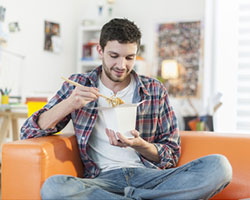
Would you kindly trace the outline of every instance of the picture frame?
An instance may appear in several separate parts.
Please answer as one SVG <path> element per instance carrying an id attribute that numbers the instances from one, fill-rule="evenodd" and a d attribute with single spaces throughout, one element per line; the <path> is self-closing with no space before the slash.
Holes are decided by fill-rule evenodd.
<path id="1" fill-rule="evenodd" d="M 56 53 L 60 53 L 60 52 L 62 48 L 62 42 L 60 36 L 60 24 L 58 23 L 47 21 L 45 21 L 44 24 L 44 32 L 45 36 L 44 45 L 44 50 Z"/>
<path id="2" fill-rule="evenodd" d="M 201 78 L 200 73 L 202 69 L 203 61 L 203 36 L 202 25 L 201 21 L 189 21 L 185 22 L 179 22 L 159 23 L 157 29 L 157 44 L 158 68 L 157 75 L 161 80 L 167 88 L 169 95 L 175 97 L 179 98 L 184 97 L 200 97 L 201 83 Z M 162 72 L 163 68 L 162 63 L 167 61 L 174 61 L 179 64 L 177 65 L 178 75 L 173 78 L 164 79 Z"/>

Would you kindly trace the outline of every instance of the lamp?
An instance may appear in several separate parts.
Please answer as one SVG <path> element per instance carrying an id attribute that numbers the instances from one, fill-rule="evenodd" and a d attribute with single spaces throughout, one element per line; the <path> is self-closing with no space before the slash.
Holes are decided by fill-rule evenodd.
<path id="1" fill-rule="evenodd" d="M 166 86 L 169 93 L 170 94 L 174 96 L 176 96 L 176 94 L 182 90 L 183 90 L 184 86 L 181 76 L 183 72 L 181 65 L 175 60 L 173 59 L 166 59 L 162 61 L 161 66 L 161 79 L 163 79 L 163 82 Z"/>
<path id="2" fill-rule="evenodd" d="M 163 60 L 162 63 L 161 71 L 161 75 L 163 79 L 177 79 L 179 76 L 178 64 L 177 61 L 173 60 L 169 60 L 170 59 L 166 60 Z"/>

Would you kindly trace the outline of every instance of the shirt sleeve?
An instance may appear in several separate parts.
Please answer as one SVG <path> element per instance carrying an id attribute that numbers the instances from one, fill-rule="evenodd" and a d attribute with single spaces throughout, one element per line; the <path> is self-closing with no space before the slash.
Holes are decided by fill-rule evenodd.
<path id="1" fill-rule="evenodd" d="M 157 149 L 158 153 L 160 157 L 160 162 L 158 163 L 154 163 L 156 166 L 162 169 L 173 167 L 177 165 L 180 155 L 181 151 L 180 144 L 180 137 L 177 122 L 177 120 L 172 106 L 170 105 L 167 92 L 165 90 L 165 95 L 161 98 L 160 103 L 160 108 L 157 126 L 157 132 L 155 136 L 154 144 Z"/>
<path id="2" fill-rule="evenodd" d="M 46 136 L 54 134 L 58 132 L 64 128 L 67 125 L 71 118 L 71 115 L 69 114 L 56 125 L 55 128 L 46 129 L 44 130 L 39 127 L 38 122 L 39 116 L 44 112 L 50 109 L 64 99 L 66 99 L 72 91 L 72 88 L 65 81 L 61 88 L 56 94 L 43 108 L 36 112 L 30 117 L 27 119 L 21 128 L 20 138 L 23 139 Z"/>

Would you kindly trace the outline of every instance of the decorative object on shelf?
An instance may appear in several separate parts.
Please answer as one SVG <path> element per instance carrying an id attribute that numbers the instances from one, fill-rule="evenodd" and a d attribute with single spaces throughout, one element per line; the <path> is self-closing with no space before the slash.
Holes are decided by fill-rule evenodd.
<path id="1" fill-rule="evenodd" d="M 106 22 L 113 17 L 114 8 L 115 0 L 98 0 L 97 5 L 97 11 L 98 15 L 97 16 L 96 23 L 102 25 Z"/>
<path id="2" fill-rule="evenodd" d="M 190 22 L 170 23 L 160 24 L 158 28 L 158 48 L 157 50 L 159 67 L 158 68 L 158 75 L 162 80 L 166 86 L 170 95 L 176 97 L 198 97 L 199 85 L 199 71 L 201 63 L 201 52 L 202 54 L 201 43 L 202 36 L 201 31 L 201 24 L 198 20 L 194 22 Z"/>
<path id="3" fill-rule="evenodd" d="M 184 122 L 185 130 L 200 131 L 214 131 L 213 120 L 213 115 L 208 113 L 209 114 L 206 114 L 200 115 L 198 111 L 193 103 L 190 98 L 191 97 L 187 97 L 187 101 L 189 104 L 190 108 L 192 108 L 194 115 L 190 115 L 186 116 L 183 117 Z"/>
<path id="4" fill-rule="evenodd" d="M 92 42 L 91 41 L 87 42 L 87 43 L 83 45 L 83 51 L 82 60 L 95 60 L 99 58 L 98 53 L 96 47 L 97 49 L 97 44 L 99 43 L 95 42 Z"/>
<path id="5" fill-rule="evenodd" d="M 46 20 L 44 24 L 45 26 L 44 28 L 45 32 L 44 50 L 56 53 L 60 53 L 62 49 L 62 42 L 60 36 L 60 25 L 57 23 L 47 21 Z"/>
<path id="6" fill-rule="evenodd" d="M 111 18 L 112 18 L 113 14 L 113 10 L 114 10 L 113 6 L 115 2 L 115 0 L 107 0 L 108 6 L 108 17 Z"/>
<path id="7" fill-rule="evenodd" d="M 104 0 L 99 0 L 97 5 L 98 9 L 98 17 L 102 18 L 103 17 L 104 7 L 105 3 Z"/>
<path id="8" fill-rule="evenodd" d="M 185 126 L 185 130 L 200 131 L 214 131 L 213 122 L 213 116 L 211 115 L 203 115 L 198 117 L 196 116 L 185 116 L 184 119 Z"/>
<path id="9" fill-rule="evenodd" d="M 6 88 L 4 89 L 0 89 L 1 95 L 1 104 L 9 104 L 9 97 L 11 90 L 11 89 Z"/>
<path id="10" fill-rule="evenodd" d="M 9 26 L 9 32 L 15 33 L 13 32 L 19 32 L 20 31 L 20 27 L 18 22 L 10 22 L 8 26 Z"/>
<path id="11" fill-rule="evenodd" d="M 9 96 L 7 95 L 2 95 L 1 98 L 1 104 L 5 105 L 8 104 L 9 104 Z"/>

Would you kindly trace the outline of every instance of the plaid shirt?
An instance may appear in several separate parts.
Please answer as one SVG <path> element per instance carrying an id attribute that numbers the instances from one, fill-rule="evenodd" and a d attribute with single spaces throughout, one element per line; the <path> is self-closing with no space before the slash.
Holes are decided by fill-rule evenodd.
<path id="1" fill-rule="evenodd" d="M 133 96 L 133 103 L 136 103 L 145 100 L 137 109 L 136 130 L 140 131 L 140 137 L 156 146 L 160 158 L 160 162 L 156 163 L 149 161 L 143 156 L 139 155 L 143 164 L 147 167 L 162 169 L 173 167 L 176 165 L 180 156 L 180 138 L 177 126 L 177 121 L 173 109 L 170 105 L 166 88 L 157 80 L 143 76 L 139 76 L 133 70 L 132 73 L 136 81 L 136 89 Z M 96 122 L 98 112 L 96 108 L 98 104 L 98 101 L 91 102 L 82 108 L 74 111 L 68 115 L 56 125 L 54 129 L 41 130 L 37 123 L 39 116 L 44 112 L 48 110 L 58 103 L 67 98 L 76 87 L 64 82 L 61 88 L 51 100 L 43 108 L 32 115 L 24 124 L 21 129 L 21 139 L 26 139 L 51 135 L 63 129 L 71 119 L 73 123 L 77 140 L 79 147 L 82 161 L 85 167 L 84 176 L 89 178 L 93 178 L 99 174 L 100 170 L 87 154 L 88 140 Z M 70 77 L 70 79 L 83 85 L 91 87 L 98 87 L 98 77 L 102 70 L 101 66 L 91 72 L 84 74 L 75 74 Z"/>

